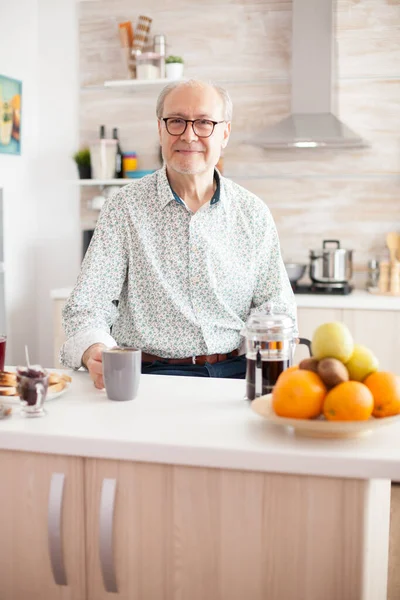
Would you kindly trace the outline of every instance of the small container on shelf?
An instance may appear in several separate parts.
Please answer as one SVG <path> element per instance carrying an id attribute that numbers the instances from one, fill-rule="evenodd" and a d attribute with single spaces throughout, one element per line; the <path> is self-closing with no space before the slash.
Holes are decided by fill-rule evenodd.
<path id="1" fill-rule="evenodd" d="M 400 263 L 396 261 L 393 261 L 390 266 L 390 277 L 389 286 L 391 294 L 396 295 L 400 295 Z"/>
<path id="2" fill-rule="evenodd" d="M 384 261 L 386 262 L 380 262 L 380 268 L 378 286 L 380 294 L 381 293 L 387 293 L 389 290 L 389 275 L 390 267 L 389 262 Z"/>
<path id="3" fill-rule="evenodd" d="M 160 78 L 165 78 L 166 74 L 165 73 L 165 63 L 166 43 L 166 39 L 164 35 L 160 34 L 153 37 L 153 48 L 154 52 L 160 56 L 159 63 L 160 74 Z"/>
<path id="4" fill-rule="evenodd" d="M 113 179 L 115 176 L 115 170 L 117 146 L 117 140 L 113 139 L 100 139 L 90 144 L 90 150 L 92 173 L 92 177 L 95 179 Z"/>
<path id="5" fill-rule="evenodd" d="M 125 174 L 125 178 L 130 179 L 138 179 L 150 174 L 154 173 L 154 169 L 142 169 L 144 170 L 127 171 Z"/>
<path id="6" fill-rule="evenodd" d="M 161 76 L 160 62 L 162 57 L 159 53 L 151 52 L 146 52 L 142 53 L 136 53 L 136 79 L 147 80 L 159 79 Z"/>
<path id="7" fill-rule="evenodd" d="M 377 290 L 379 282 L 379 261 L 376 259 L 372 259 L 368 261 L 368 276 L 366 286 L 366 290 Z"/>
<path id="8" fill-rule="evenodd" d="M 122 156 L 123 177 L 127 177 L 128 172 L 136 171 L 138 165 L 136 152 L 125 152 Z"/>

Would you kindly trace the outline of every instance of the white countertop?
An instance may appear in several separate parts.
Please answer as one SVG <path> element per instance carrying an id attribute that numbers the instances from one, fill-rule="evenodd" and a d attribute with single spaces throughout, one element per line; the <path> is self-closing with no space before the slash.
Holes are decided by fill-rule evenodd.
<path id="1" fill-rule="evenodd" d="M 355 290 L 347 296 L 335 295 L 295 294 L 296 302 L 298 307 L 307 308 L 327 308 L 350 309 L 379 310 L 400 310 L 400 297 L 391 296 L 375 295 L 363 290 Z M 61 288 L 51 290 L 51 298 L 55 300 L 63 300 L 67 299 L 73 288 Z"/>
<path id="2" fill-rule="evenodd" d="M 296 301 L 298 308 L 328 308 L 347 309 L 370 310 L 384 310 L 389 311 L 400 310 L 400 297 L 379 295 L 362 290 L 353 290 L 349 295 L 329 295 L 307 294 L 295 294 Z"/>
<path id="3" fill-rule="evenodd" d="M 63 396 L 46 402 L 47 415 L 41 418 L 28 419 L 21 416 L 16 403 L 12 417 L 0 421 L 0 449 L 6 449 L 138 461 L 261 471 L 370 479 L 382 478 L 400 481 L 400 423 L 387 426 L 366 437 L 349 440 L 327 440 L 298 437 L 274 425 L 269 425 L 253 412 L 244 398 L 245 380 L 215 379 L 149 375 L 142 376 L 137 400 L 126 402 L 114 402 L 107 399 L 105 392 L 96 390 L 86 372 L 74 372 L 72 385 Z"/>

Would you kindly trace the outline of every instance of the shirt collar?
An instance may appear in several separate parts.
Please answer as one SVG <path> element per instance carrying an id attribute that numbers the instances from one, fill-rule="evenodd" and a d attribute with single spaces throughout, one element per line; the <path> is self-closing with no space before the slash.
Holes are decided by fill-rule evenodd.
<path id="1" fill-rule="evenodd" d="M 162 209 L 172 200 L 174 200 L 180 204 L 184 204 L 182 201 L 170 185 L 166 172 L 166 164 L 158 172 L 158 191 L 160 200 L 160 204 Z M 214 171 L 214 178 L 216 182 L 216 189 L 210 201 L 210 205 L 214 205 L 220 200 L 221 196 L 221 185 L 220 174 L 216 168 Z"/>

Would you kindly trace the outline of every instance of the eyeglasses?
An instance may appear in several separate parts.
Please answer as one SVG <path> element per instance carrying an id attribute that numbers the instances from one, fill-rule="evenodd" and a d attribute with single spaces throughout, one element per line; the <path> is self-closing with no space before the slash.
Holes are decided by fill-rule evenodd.
<path id="1" fill-rule="evenodd" d="M 210 137 L 213 133 L 214 129 L 217 124 L 223 123 L 226 121 L 215 121 L 204 119 L 189 120 L 175 117 L 161 119 L 165 122 L 167 131 L 170 135 L 177 136 L 183 135 L 187 128 L 188 123 L 192 123 L 193 132 L 197 137 L 204 138 Z"/>

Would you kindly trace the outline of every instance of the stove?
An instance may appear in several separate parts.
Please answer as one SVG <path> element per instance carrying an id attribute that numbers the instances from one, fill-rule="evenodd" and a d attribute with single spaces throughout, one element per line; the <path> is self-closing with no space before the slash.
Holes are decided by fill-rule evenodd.
<path id="1" fill-rule="evenodd" d="M 307 284 L 303 284 L 291 283 L 292 288 L 295 294 L 309 294 L 332 295 L 347 295 L 352 292 L 353 288 L 349 283 L 339 284 L 317 284 L 313 283 Z"/>

